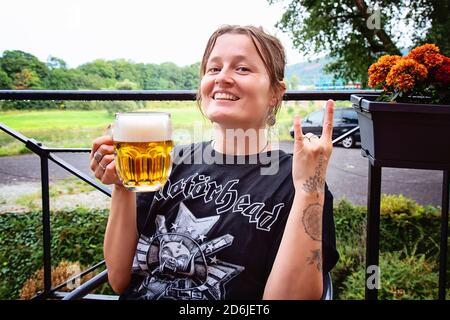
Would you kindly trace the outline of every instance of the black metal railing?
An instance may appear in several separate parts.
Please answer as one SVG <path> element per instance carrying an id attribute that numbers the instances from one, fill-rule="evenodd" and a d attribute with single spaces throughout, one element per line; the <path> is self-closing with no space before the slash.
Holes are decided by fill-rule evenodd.
<path id="1" fill-rule="evenodd" d="M 72 293 L 67 293 L 57 291 L 76 280 L 96 270 L 105 264 L 103 260 L 92 267 L 70 278 L 65 282 L 53 288 L 51 282 L 51 236 L 50 213 L 49 180 L 49 160 L 108 196 L 111 196 L 111 189 L 99 183 L 87 174 L 79 170 L 59 157 L 54 153 L 81 152 L 91 152 L 90 148 L 49 148 L 34 139 L 27 137 L 0 122 L 0 129 L 25 144 L 27 148 L 40 157 L 41 171 L 43 240 L 44 262 L 44 290 L 33 299 L 46 299 L 50 298 L 77 299 L 84 297 L 91 299 L 114 299 L 114 297 L 103 295 L 89 295 L 87 294 L 107 280 L 107 274 L 105 270 L 98 274 Z M 67 100 L 100 101 L 119 100 L 123 101 L 130 100 L 162 101 L 166 100 L 177 101 L 191 101 L 196 99 L 196 91 L 192 90 L 162 91 L 164 90 L 148 91 L 144 90 L 116 91 L 43 90 L 0 90 L 0 100 Z M 354 90 L 332 91 L 317 90 L 315 91 L 288 91 L 284 97 L 284 101 L 303 101 L 332 99 L 337 101 L 342 100 L 348 101 L 351 94 L 365 94 L 377 92 L 372 90 Z M 332 141 L 334 145 L 340 142 L 357 131 L 360 127 L 356 127 Z"/>
<path id="2" fill-rule="evenodd" d="M 34 139 L 29 138 L 0 122 L 0 129 L 25 144 L 28 149 L 40 157 L 41 179 L 42 214 L 43 236 L 43 255 L 44 259 L 43 263 L 44 275 L 44 290 L 32 299 L 43 299 L 55 297 L 55 293 L 60 289 L 64 287 L 75 279 L 83 276 L 95 270 L 104 264 L 104 260 L 85 271 L 69 279 L 62 284 L 52 289 L 51 278 L 51 239 L 50 216 L 49 178 L 49 160 L 92 186 L 107 195 L 111 197 L 111 190 L 107 187 L 99 183 L 94 179 L 85 173 L 84 173 L 54 154 L 54 153 L 79 152 L 90 152 L 90 148 L 49 148 Z"/>

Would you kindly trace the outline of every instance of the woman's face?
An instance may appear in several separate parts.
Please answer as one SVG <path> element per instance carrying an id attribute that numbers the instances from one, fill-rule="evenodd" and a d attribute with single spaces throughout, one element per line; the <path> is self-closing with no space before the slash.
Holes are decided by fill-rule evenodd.
<path id="1" fill-rule="evenodd" d="M 264 128 L 269 106 L 275 103 L 275 97 L 271 93 L 269 76 L 261 59 L 250 37 L 242 34 L 225 34 L 218 37 L 206 65 L 206 71 L 201 81 L 202 110 L 208 118 L 226 128 L 241 128 L 246 129 L 253 128 L 257 129 Z"/>

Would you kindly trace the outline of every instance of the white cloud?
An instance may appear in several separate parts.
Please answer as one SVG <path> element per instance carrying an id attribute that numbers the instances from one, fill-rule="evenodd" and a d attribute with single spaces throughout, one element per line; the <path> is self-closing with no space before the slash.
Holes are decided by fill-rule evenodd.
<path id="1" fill-rule="evenodd" d="M 193 1 L 173 0 L 156 1 L 152 0 L 129 0 L 125 1 L 111 0 L 81 0 L 77 1 L 45 0 L 3 0 L 0 13 L 0 27 L 2 31 L 0 42 L 0 51 L 16 49 L 27 51 L 45 61 L 50 54 L 63 59 L 72 67 L 97 58 L 113 59 L 124 58 L 138 62 L 155 63 L 170 61 L 183 65 L 194 63 L 200 60 L 208 38 L 217 27 L 223 24 L 251 24 L 263 26 L 266 30 L 279 37 L 286 47 L 289 63 L 295 63 L 301 59 L 301 55 L 292 50 L 289 37 L 274 27 L 275 23 L 280 19 L 283 11 L 280 3 L 270 6 L 266 0 L 197 0 Z"/>

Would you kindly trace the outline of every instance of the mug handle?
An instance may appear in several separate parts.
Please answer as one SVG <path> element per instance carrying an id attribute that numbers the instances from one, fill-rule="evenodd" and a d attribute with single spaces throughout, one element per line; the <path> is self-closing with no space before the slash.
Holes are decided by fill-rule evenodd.
<path id="1" fill-rule="evenodd" d="M 109 135 L 107 136 L 113 137 L 113 123 L 111 123 L 105 128 L 104 133 L 104 135 Z"/>

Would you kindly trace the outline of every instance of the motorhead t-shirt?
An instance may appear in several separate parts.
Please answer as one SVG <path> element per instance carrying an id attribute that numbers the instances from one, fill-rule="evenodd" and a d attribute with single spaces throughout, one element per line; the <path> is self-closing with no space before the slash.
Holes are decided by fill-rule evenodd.
<path id="1" fill-rule="evenodd" d="M 132 278 L 127 290 L 121 295 L 121 299 L 172 299 L 195 300 L 224 299 L 261 299 L 278 249 L 292 204 L 295 190 L 292 179 L 292 155 L 278 150 L 247 156 L 232 156 L 221 154 L 213 150 L 209 141 L 190 145 L 175 147 L 174 152 L 174 163 L 168 182 L 156 193 L 137 193 L 137 219 L 139 238 L 132 268 Z M 337 263 L 338 255 L 336 249 L 333 216 L 333 198 L 327 187 L 323 213 L 323 266 L 325 274 Z M 205 151 L 214 157 L 214 161 L 203 161 Z"/>

